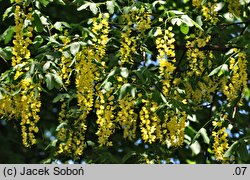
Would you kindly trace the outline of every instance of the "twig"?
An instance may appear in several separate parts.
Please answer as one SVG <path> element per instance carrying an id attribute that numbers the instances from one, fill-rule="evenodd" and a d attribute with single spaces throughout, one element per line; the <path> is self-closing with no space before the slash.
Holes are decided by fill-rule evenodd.
<path id="1" fill-rule="evenodd" d="M 207 45 L 205 46 L 197 49 L 203 50 L 207 50 L 220 51 L 225 52 L 233 48 L 242 49 L 244 49 L 244 47 L 234 46 L 227 46 L 211 45 Z M 176 45 L 175 48 L 176 46 L 176 50 L 183 50 L 188 49 L 184 46 L 180 46 Z M 198 47 L 194 47 L 192 48 L 196 48 Z"/>

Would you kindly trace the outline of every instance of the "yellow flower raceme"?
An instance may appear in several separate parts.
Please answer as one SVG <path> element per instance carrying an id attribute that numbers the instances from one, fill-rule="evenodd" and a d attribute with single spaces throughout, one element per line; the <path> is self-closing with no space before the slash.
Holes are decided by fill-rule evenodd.
<path id="1" fill-rule="evenodd" d="M 61 128 L 58 133 L 57 137 L 58 136 L 60 140 L 59 149 L 57 154 L 74 154 L 74 158 L 79 158 L 83 153 L 85 142 L 86 120 L 87 116 L 93 107 L 95 86 L 96 80 L 99 80 L 100 75 L 103 71 L 105 67 L 105 61 L 102 60 L 106 53 L 106 46 L 108 42 L 109 25 L 108 20 L 110 15 L 106 13 L 104 14 L 99 14 L 97 18 L 93 18 L 93 24 L 92 31 L 96 37 L 93 40 L 93 44 L 88 47 L 83 47 L 81 51 L 76 55 L 76 61 L 75 68 L 77 73 L 75 82 L 77 91 L 77 97 L 79 118 L 75 119 L 70 123 L 70 115 L 65 111 L 66 105 L 64 102 L 62 105 L 62 109 L 59 115 L 60 122 L 66 122 L 72 129 Z M 68 79 L 69 73 L 71 71 L 68 67 L 70 63 L 71 59 L 64 54 L 62 57 L 62 79 Z M 103 119 L 108 118 L 108 114 L 112 113 L 112 111 L 105 113 L 104 112 L 104 117 L 100 115 L 98 118 L 97 123 L 102 121 Z M 100 145 L 111 145 L 110 143 L 104 142 L 107 139 L 102 140 L 100 136 Z M 102 122 L 99 125 L 99 133 L 102 133 Z M 68 39 L 65 39 L 64 43 L 69 43 Z M 66 137 L 62 134 L 67 133 Z"/>
<path id="2" fill-rule="evenodd" d="M 93 104 L 94 88 L 94 84 L 96 68 L 98 68 L 92 62 L 94 55 L 94 51 L 91 49 L 84 49 L 79 53 L 77 55 L 77 59 L 76 68 L 78 73 L 76 79 L 77 96 L 79 109 L 82 115 L 82 119 L 86 118 L 86 117 L 88 113 L 92 108 Z"/>
<path id="3" fill-rule="evenodd" d="M 85 132 L 86 130 L 85 119 L 79 119 L 81 118 L 76 119 L 71 117 L 69 109 L 67 105 L 67 102 L 63 102 L 61 106 L 61 110 L 59 114 L 59 122 L 61 127 L 60 128 L 57 132 L 58 144 L 58 151 L 54 154 L 57 155 L 62 155 L 66 156 L 73 157 L 78 160 L 83 153 L 83 152 L 85 144 Z"/>
<path id="4" fill-rule="evenodd" d="M 157 141 L 158 140 L 161 144 L 166 145 L 170 147 L 177 147 L 182 145 L 184 141 L 184 139 L 185 123 L 187 118 L 187 114 L 183 111 L 179 111 L 167 110 L 163 120 L 161 120 L 159 116 L 157 114 L 157 109 L 159 108 L 158 104 L 154 102 L 150 102 L 147 100 L 142 100 L 145 104 L 142 108 L 140 112 L 140 118 L 141 122 L 140 123 L 141 133 L 142 139 L 146 142 L 153 143 Z"/>
<path id="5" fill-rule="evenodd" d="M 186 43 L 187 53 L 187 59 L 189 63 L 189 66 L 191 70 L 188 75 L 191 76 L 195 75 L 197 76 L 201 76 L 204 70 L 204 62 L 207 57 L 206 56 L 204 52 L 199 49 L 207 45 L 208 42 L 210 41 L 211 37 L 210 35 L 206 35 L 201 31 L 197 34 L 191 34 L 191 35 L 186 37 L 187 41 Z"/>
<path id="6" fill-rule="evenodd" d="M 184 137 L 185 125 L 187 118 L 187 113 L 186 115 L 185 111 L 179 111 L 167 110 L 165 116 L 164 122 L 162 124 L 163 137 L 164 137 L 161 143 L 172 147 L 177 147 L 182 145 L 184 141 Z"/>
<path id="7" fill-rule="evenodd" d="M 40 98 L 40 94 L 41 88 L 39 84 L 34 84 L 30 78 L 26 78 L 28 79 L 23 79 L 21 82 L 21 98 L 20 102 L 15 102 L 17 107 L 19 108 L 21 121 L 20 126 L 21 124 L 23 143 L 25 147 L 29 147 L 34 144 L 36 143 L 35 135 L 34 134 L 38 132 L 39 128 L 38 130 L 37 124 L 40 119 L 39 113 L 40 111 L 41 103 Z"/>
<path id="8" fill-rule="evenodd" d="M 120 125 L 124 132 L 123 131 L 123 136 L 124 138 L 128 138 L 130 140 L 134 139 L 136 135 L 136 129 L 137 115 L 133 108 L 134 108 L 135 102 L 135 98 L 134 98 L 130 96 L 125 96 L 123 99 L 119 100 L 119 106 L 120 110 L 118 111 L 116 121 L 119 122 Z"/>
<path id="9" fill-rule="evenodd" d="M 224 157 L 224 154 L 229 147 L 228 140 L 228 134 L 225 127 L 223 127 L 221 122 L 213 121 L 213 126 L 218 130 L 214 130 L 212 133 L 213 138 L 214 138 L 213 146 L 213 151 L 215 155 L 216 160 L 219 161 L 225 162 L 229 159 Z"/>
<path id="10" fill-rule="evenodd" d="M 64 33 L 65 37 L 62 41 L 63 41 L 64 45 L 63 47 L 59 49 L 59 52 L 62 52 L 61 60 L 59 64 L 59 65 L 61 69 L 60 76 L 61 78 L 64 82 L 65 86 L 68 86 L 70 83 L 70 73 L 72 72 L 72 68 L 70 66 L 72 62 L 72 57 L 70 53 L 66 51 L 65 50 L 65 46 L 67 46 L 71 41 L 72 40 L 68 37 L 68 33 L 67 31 Z"/>
<path id="11" fill-rule="evenodd" d="M 218 20 L 219 22 L 218 16 L 218 12 L 216 11 L 217 1 L 218 0 L 214 0 L 210 2 L 208 2 L 205 4 L 201 6 L 201 10 L 202 14 L 203 15 L 205 19 L 204 20 L 212 24 L 213 25 L 217 24 Z"/>
<path id="12" fill-rule="evenodd" d="M 192 5 L 196 7 L 200 7 L 202 4 L 202 0 L 192 0 Z"/>
<path id="13" fill-rule="evenodd" d="M 157 33 L 158 35 L 156 41 L 155 40 L 157 51 L 158 49 L 158 54 L 157 59 L 159 60 L 159 64 L 160 74 L 162 78 L 163 88 L 163 93 L 166 97 L 168 95 L 170 86 L 170 81 L 172 80 L 172 76 L 174 71 L 176 68 L 174 64 L 176 62 L 175 57 L 175 48 L 173 43 L 175 42 L 174 35 L 175 34 L 170 31 L 172 31 L 172 27 L 169 27 L 166 31 L 165 29 L 163 34 L 161 27 L 157 27 Z"/>
<path id="14" fill-rule="evenodd" d="M 95 35 L 96 37 L 94 40 L 93 38 L 94 44 L 93 46 L 95 50 L 95 59 L 104 65 L 105 65 L 105 61 L 104 63 L 103 58 L 105 56 L 106 52 L 106 46 L 108 42 L 109 26 L 109 14 L 107 13 L 103 14 L 99 14 L 98 18 L 93 18 L 93 24 L 92 31 Z"/>
<path id="15" fill-rule="evenodd" d="M 122 64 L 127 63 L 133 64 L 133 54 L 135 54 L 137 50 L 138 45 L 137 40 L 143 38 L 143 36 L 146 30 L 150 29 L 151 25 L 151 23 L 150 14 L 146 11 L 144 7 L 135 10 L 133 9 L 127 14 L 122 15 L 124 22 L 125 26 L 124 30 L 121 34 L 121 38 L 120 42 L 121 42 L 119 53 L 120 51 L 120 65 L 124 65 Z M 132 34 L 135 30 L 136 36 L 132 35 Z"/>
<path id="16" fill-rule="evenodd" d="M 132 53 L 133 55 L 136 51 L 136 41 L 135 37 L 130 37 L 131 31 L 129 28 L 127 31 L 122 33 L 121 36 L 122 40 L 121 42 L 120 55 L 121 65 L 125 63 L 133 63 Z"/>
<path id="17" fill-rule="evenodd" d="M 228 8 L 229 12 L 235 15 L 236 16 L 240 16 L 240 12 L 241 14 L 240 9 L 240 0 L 227 0 L 228 4 Z"/>
<path id="18" fill-rule="evenodd" d="M 232 74 L 230 78 L 225 80 L 226 81 L 222 81 L 222 86 L 223 92 L 227 97 L 228 100 L 231 101 L 236 99 L 247 87 L 247 80 L 248 82 L 247 73 L 247 65 L 246 54 L 239 52 L 237 58 L 231 57 L 229 60 L 229 68 L 232 72 Z"/>
<path id="19" fill-rule="evenodd" d="M 211 37 L 210 35 L 206 35 L 201 30 L 200 32 L 196 34 L 192 34 L 186 38 L 187 40 L 186 44 L 187 50 L 187 54 L 186 52 L 188 62 L 188 66 L 189 68 L 187 72 L 187 77 L 190 77 L 184 81 L 185 93 L 187 97 L 187 99 L 191 99 L 195 104 L 198 104 L 205 101 L 206 102 L 211 102 L 212 100 L 211 94 L 213 94 L 216 90 L 219 85 L 218 78 L 214 76 L 208 76 L 208 71 L 207 73 L 205 67 L 212 68 L 213 63 L 212 58 L 213 60 L 213 55 L 211 51 L 206 51 L 205 55 L 205 51 L 201 50 L 201 48 L 206 46 L 209 41 L 210 41 Z M 192 82 L 194 78 L 199 82 Z M 199 81 L 198 79 L 203 79 Z"/>
<path id="20" fill-rule="evenodd" d="M 22 59 L 24 59 L 26 60 L 30 58 L 30 52 L 28 48 L 28 46 L 32 43 L 31 39 L 33 35 L 32 34 L 33 28 L 30 26 L 27 27 L 27 31 L 29 31 L 25 34 L 23 29 L 25 17 L 27 21 L 32 21 L 32 15 L 30 11 L 27 15 L 25 14 L 23 9 L 18 5 L 15 8 L 15 14 L 14 12 L 15 21 L 15 25 L 16 33 L 14 37 L 13 43 L 14 45 L 12 53 L 13 53 L 12 62 L 12 66 L 14 66 L 20 63 L 21 63 Z"/>
<path id="21" fill-rule="evenodd" d="M 150 144 L 156 142 L 157 139 L 160 140 L 162 139 L 160 119 L 157 115 L 156 112 L 158 105 L 157 103 L 153 102 L 152 103 L 147 100 L 143 100 L 143 101 L 145 104 L 142 108 L 139 114 L 141 122 L 140 121 L 141 134 L 142 138 L 145 142 L 149 142 Z"/>
<path id="22" fill-rule="evenodd" d="M 13 43 L 12 60 L 12 66 L 21 65 L 15 70 L 14 80 L 20 79 L 20 84 L 13 84 L 7 88 L 10 94 L 5 94 L 3 101 L 3 103 L 0 108 L 8 108 L 8 110 L 4 111 L 5 115 L 9 118 L 14 118 L 20 121 L 21 131 L 23 144 L 25 147 L 29 147 L 36 143 L 35 135 L 38 131 L 37 123 L 40 119 L 39 115 L 41 104 L 40 98 L 41 86 L 41 82 L 35 82 L 29 77 L 25 77 L 26 73 L 29 69 L 23 65 L 27 65 L 30 58 L 30 52 L 28 46 L 32 43 L 31 39 L 33 35 L 33 29 L 30 24 L 32 21 L 32 8 L 28 9 L 29 13 L 25 15 L 26 7 L 24 2 L 22 6 L 16 5 L 15 8 L 14 19 L 15 17 L 15 27 L 16 33 L 14 37 Z M 14 95 L 9 95 L 18 90 L 16 89 L 20 89 L 20 92 Z M 24 22 L 26 22 L 26 27 L 24 26 Z M 0 109 L 0 114 L 2 113 Z M 18 3 L 19 1 L 15 1 Z M 8 105 L 5 103 L 9 103 Z"/>
<path id="23" fill-rule="evenodd" d="M 97 99 L 95 105 L 96 109 L 97 121 L 98 126 L 98 130 L 96 133 L 98 137 L 98 141 L 101 147 L 102 146 L 111 146 L 113 145 L 112 141 L 109 140 L 110 136 L 114 133 L 115 129 L 115 124 L 114 122 L 115 118 L 115 114 L 114 114 L 116 107 L 114 104 L 114 96 L 111 94 L 114 92 L 110 91 L 105 93 L 101 91 L 99 91 L 98 94 L 99 99 Z"/>

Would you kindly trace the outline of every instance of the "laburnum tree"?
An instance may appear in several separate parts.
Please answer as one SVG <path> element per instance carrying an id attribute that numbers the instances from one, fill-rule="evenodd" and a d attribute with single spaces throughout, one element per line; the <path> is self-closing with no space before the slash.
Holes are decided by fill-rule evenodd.
<path id="1" fill-rule="evenodd" d="M 87 1 L 81 0 L 0 0 L 0 74 L 0 137 L 1 141 L 0 163 L 48 163 L 59 162 L 66 163 L 70 161 L 76 163 L 209 163 L 249 163 L 250 139 L 250 91 L 249 87 L 250 23 L 250 0 L 168 0 L 164 1 L 136 0 Z"/>

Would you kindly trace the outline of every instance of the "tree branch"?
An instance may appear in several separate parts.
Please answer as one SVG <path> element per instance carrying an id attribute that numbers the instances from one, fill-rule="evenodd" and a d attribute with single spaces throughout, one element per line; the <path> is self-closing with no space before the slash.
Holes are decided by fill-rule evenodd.
<path id="1" fill-rule="evenodd" d="M 223 24 L 219 24 L 218 26 L 230 26 L 242 24 L 249 24 L 250 23 L 250 19 L 248 19 L 248 20 L 240 22 L 231 23 L 225 24 L 227 23 Z M 216 24 L 215 26 L 217 26 Z"/>
<path id="2" fill-rule="evenodd" d="M 240 49 L 244 49 L 244 47 L 234 46 L 229 46 L 225 45 L 227 46 L 213 45 L 207 45 L 205 46 L 197 49 L 204 50 L 208 50 L 217 51 L 226 52 L 231 49 L 234 48 Z M 188 49 L 184 46 L 180 45 L 175 45 L 175 49 L 178 50 L 186 50 Z M 196 48 L 198 47 L 194 47 L 192 48 Z"/>

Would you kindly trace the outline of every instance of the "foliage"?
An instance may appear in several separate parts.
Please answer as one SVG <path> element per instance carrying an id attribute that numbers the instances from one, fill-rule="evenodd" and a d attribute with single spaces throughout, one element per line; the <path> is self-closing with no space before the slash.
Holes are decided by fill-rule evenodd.
<path id="1" fill-rule="evenodd" d="M 112 0 L 108 1 L 58 0 L 2 0 L 0 8 L 1 24 L 0 35 L 0 74 L 0 110 L 2 147 L 0 151 L 1 163 L 5 154 L 9 157 L 15 154 L 12 159 L 5 160 L 4 163 L 13 162 L 20 163 L 39 162 L 50 163 L 60 161 L 64 163 L 68 161 L 92 163 L 249 163 L 250 130 L 249 111 L 250 104 L 249 71 L 250 10 L 248 0 L 225 0 L 141 1 L 130 1 Z M 30 156 L 30 160 L 22 158 Z"/>

